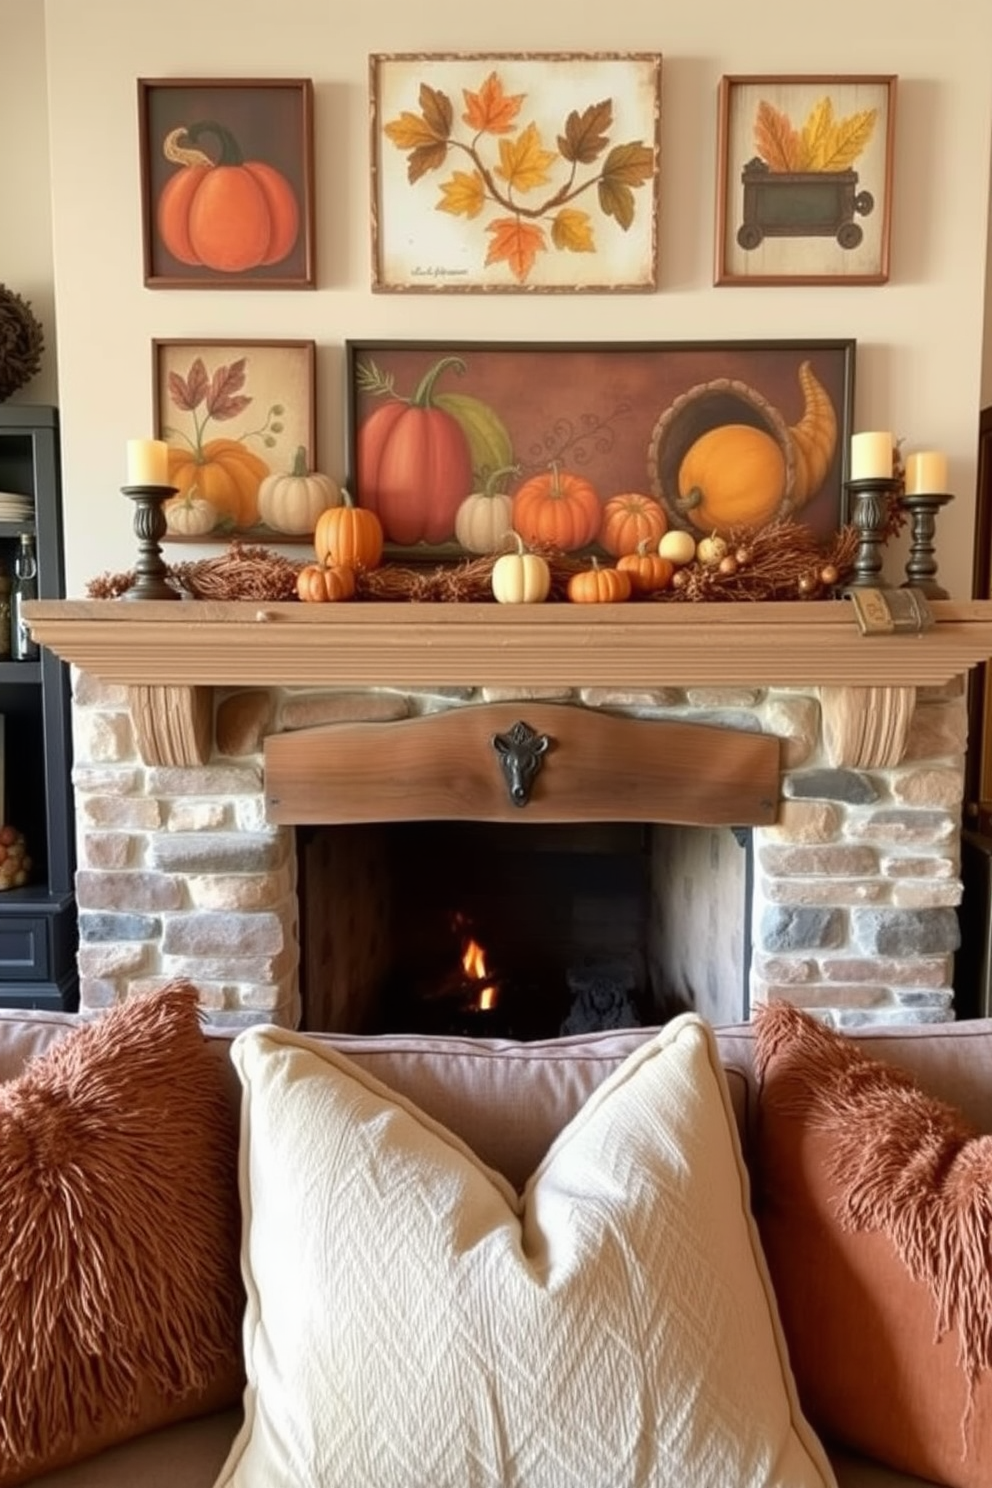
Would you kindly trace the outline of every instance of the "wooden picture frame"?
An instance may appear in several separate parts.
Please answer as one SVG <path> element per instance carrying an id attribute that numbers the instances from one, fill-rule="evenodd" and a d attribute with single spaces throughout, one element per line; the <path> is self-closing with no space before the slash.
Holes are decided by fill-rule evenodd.
<path id="1" fill-rule="evenodd" d="M 372 197 L 372 289 L 399 292 L 501 292 L 650 291 L 656 287 L 661 88 L 661 56 L 654 53 L 432 53 L 372 54 L 369 64 Z"/>
<path id="2" fill-rule="evenodd" d="M 761 527 L 778 516 L 793 515 L 826 540 L 846 521 L 845 489 L 853 404 L 855 342 L 844 340 L 580 344 L 383 341 L 346 341 L 347 485 L 358 505 L 378 511 L 391 552 L 424 559 L 460 558 L 476 550 L 458 538 L 458 511 L 466 498 L 482 491 L 513 496 L 523 483 L 556 470 L 590 484 L 603 503 L 616 493 L 643 493 L 663 503 L 670 525 L 705 536 L 728 511 Z M 729 425 L 744 425 L 764 437 L 744 436 L 769 465 L 764 504 L 727 498 L 721 512 L 694 506 L 678 487 L 683 460 L 703 436 Z M 734 470 L 742 452 L 729 434 L 721 465 Z M 427 440 L 433 442 L 431 471 L 419 468 Z M 595 540 L 582 550 L 600 551 Z"/>
<path id="3" fill-rule="evenodd" d="M 878 285 L 889 279 L 896 77 L 892 75 L 724 75 L 719 88 L 715 285 Z"/>
<path id="4" fill-rule="evenodd" d="M 144 285 L 164 289 L 216 288 L 289 289 L 314 287 L 313 88 L 311 79 L 141 79 L 137 80 Z"/>
<path id="5" fill-rule="evenodd" d="M 307 340 L 191 340 L 155 339 L 153 343 L 153 425 L 156 437 L 169 443 L 169 480 L 178 490 L 164 505 L 167 522 L 166 541 L 227 542 L 236 537 L 266 542 L 311 542 L 315 523 L 294 531 L 276 520 L 278 508 L 259 498 L 263 482 L 269 477 L 319 469 L 315 448 L 315 342 Z"/>

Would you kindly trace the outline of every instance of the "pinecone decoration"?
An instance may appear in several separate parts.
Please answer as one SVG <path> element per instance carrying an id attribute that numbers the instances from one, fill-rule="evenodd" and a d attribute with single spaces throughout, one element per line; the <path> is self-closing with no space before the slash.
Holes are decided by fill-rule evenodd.
<path id="1" fill-rule="evenodd" d="M 39 371 L 44 347 L 43 328 L 31 310 L 30 303 L 0 283 L 0 402 L 4 401 L 25 384 Z"/>

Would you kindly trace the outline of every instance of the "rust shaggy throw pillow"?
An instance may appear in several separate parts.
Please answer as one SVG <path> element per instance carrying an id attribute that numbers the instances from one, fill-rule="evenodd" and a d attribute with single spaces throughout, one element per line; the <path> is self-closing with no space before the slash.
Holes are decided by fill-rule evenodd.
<path id="1" fill-rule="evenodd" d="M 953 1108 L 921 1091 L 908 1074 L 868 1057 L 849 1036 L 836 1032 L 794 1007 L 776 1004 L 755 1012 L 756 1066 L 761 1081 L 758 1128 L 758 1219 L 804 1410 L 820 1432 L 892 1466 L 958 1488 L 988 1488 L 992 1481 L 992 1137 L 977 1134 Z"/>
<path id="2" fill-rule="evenodd" d="M 243 1304 L 238 1262 L 237 1113 L 224 1084 L 224 1067 L 201 1033 L 195 987 L 176 982 L 157 994 L 135 999 L 76 1029 L 0 1088 L 0 1485 L 5 1488 L 156 1427 L 237 1401 L 241 1390 L 240 1327 Z"/>

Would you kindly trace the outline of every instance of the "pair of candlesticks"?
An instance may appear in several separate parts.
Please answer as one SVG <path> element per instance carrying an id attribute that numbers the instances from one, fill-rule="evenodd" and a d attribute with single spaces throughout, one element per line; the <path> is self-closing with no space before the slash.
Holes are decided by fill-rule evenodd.
<path id="1" fill-rule="evenodd" d="M 910 515 L 910 552 L 905 566 L 906 578 L 902 587 L 918 589 L 928 598 L 945 599 L 950 595 L 937 581 L 938 566 L 934 549 L 937 513 L 954 498 L 951 493 L 927 491 L 901 491 L 902 481 L 897 477 L 868 476 L 846 482 L 846 487 L 850 500 L 850 520 L 858 534 L 858 543 L 853 562 L 853 574 L 845 581 L 848 588 L 868 587 L 883 588 L 890 587 L 881 578 L 883 562 L 882 547 L 888 534 L 893 497 L 897 499 Z"/>

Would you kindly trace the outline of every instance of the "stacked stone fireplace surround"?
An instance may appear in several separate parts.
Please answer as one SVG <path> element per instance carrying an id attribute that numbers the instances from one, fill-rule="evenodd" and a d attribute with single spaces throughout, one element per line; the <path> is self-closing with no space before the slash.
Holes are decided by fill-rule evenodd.
<path id="1" fill-rule="evenodd" d="M 425 714 L 512 700 L 525 712 L 536 699 L 620 716 L 683 721 L 775 735 L 781 740 L 781 791 L 775 823 L 753 828 L 753 880 L 749 1004 L 786 998 L 841 1024 L 942 1021 L 953 1017 L 952 965 L 958 940 L 959 854 L 967 724 L 965 677 L 917 688 L 898 761 L 862 768 L 843 762 L 824 728 L 823 690 L 815 685 L 545 686 L 214 686 L 211 744 L 202 763 L 144 763 L 134 720 L 132 687 L 73 666 L 81 1007 L 94 1011 L 183 975 L 195 981 L 211 1021 L 236 1027 L 263 1020 L 299 1025 L 301 948 L 294 827 L 267 821 L 263 747 L 266 736 L 363 721 L 389 726 Z"/>

